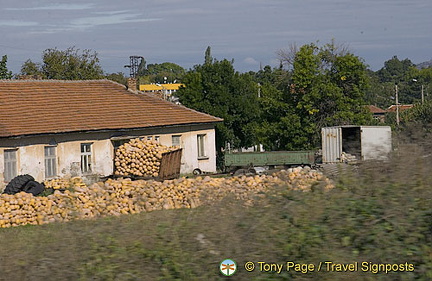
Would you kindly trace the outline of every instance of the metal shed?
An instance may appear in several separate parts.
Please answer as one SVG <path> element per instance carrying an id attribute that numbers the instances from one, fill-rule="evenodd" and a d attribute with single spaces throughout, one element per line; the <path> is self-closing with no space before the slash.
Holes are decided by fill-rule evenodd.
<path id="1" fill-rule="evenodd" d="M 359 126 L 352 125 L 348 126 L 344 126 L 326 127 L 322 128 L 322 147 L 323 163 L 336 163 L 342 161 L 341 156 L 345 154 L 353 156 L 358 160 L 362 160 L 385 159 L 391 150 L 391 128 L 388 126 Z"/>

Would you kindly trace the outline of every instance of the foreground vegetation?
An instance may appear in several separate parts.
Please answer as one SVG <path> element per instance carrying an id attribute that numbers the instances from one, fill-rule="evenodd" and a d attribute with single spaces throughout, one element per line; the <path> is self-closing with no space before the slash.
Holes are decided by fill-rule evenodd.
<path id="1" fill-rule="evenodd" d="M 309 192 L 292 190 L 282 185 L 256 199 L 253 207 L 247 207 L 237 199 L 228 197 L 221 201 L 194 209 L 164 210 L 92 220 L 76 221 L 35 226 L 25 226 L 1 229 L 0 280 L 223 280 L 228 279 L 236 280 L 432 280 L 432 179 L 430 173 L 431 161 L 429 157 L 425 157 L 420 146 L 400 147 L 388 163 L 365 163 L 356 170 L 342 174 L 335 180 L 336 188 L 325 190 L 318 184 Z M 243 267 L 246 261 L 262 261 L 283 264 L 288 261 L 317 264 L 324 261 L 339 263 L 365 262 L 399 264 L 413 264 L 413 270 L 408 272 L 374 273 L 370 272 L 312 272 L 305 274 L 298 272 L 260 272 L 258 267 L 252 272 L 247 272 Z M 219 271 L 219 263 L 226 258 L 233 258 L 237 263 L 239 268 L 233 277 L 224 277 Z"/>

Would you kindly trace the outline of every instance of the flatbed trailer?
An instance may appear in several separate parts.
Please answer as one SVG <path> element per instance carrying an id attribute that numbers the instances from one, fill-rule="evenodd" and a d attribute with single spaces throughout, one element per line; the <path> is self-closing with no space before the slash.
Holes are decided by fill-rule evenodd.
<path id="1" fill-rule="evenodd" d="M 315 158 L 315 151 L 269 151 L 267 152 L 249 152 L 227 153 L 224 156 L 224 163 L 226 171 L 234 171 L 240 169 L 250 169 L 256 167 L 264 167 L 266 166 L 271 168 L 277 166 L 288 166 L 286 167 L 306 165 L 312 166 L 316 163 Z"/>

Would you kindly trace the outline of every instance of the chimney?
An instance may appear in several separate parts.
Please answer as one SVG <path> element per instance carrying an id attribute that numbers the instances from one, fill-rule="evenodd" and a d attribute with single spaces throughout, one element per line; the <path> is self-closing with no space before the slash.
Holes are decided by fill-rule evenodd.
<path id="1" fill-rule="evenodd" d="M 137 92 L 137 79 L 132 77 L 130 78 L 128 78 L 127 82 L 127 86 L 128 90 L 132 91 L 133 92 Z"/>

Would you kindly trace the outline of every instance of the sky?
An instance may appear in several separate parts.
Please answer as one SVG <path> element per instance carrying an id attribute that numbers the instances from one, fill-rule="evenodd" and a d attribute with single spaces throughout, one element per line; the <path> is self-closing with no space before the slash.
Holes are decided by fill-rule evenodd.
<path id="1" fill-rule="evenodd" d="M 41 62 L 43 51 L 50 48 L 63 50 L 73 46 L 81 50 L 89 49 L 97 52 L 102 68 L 106 73 L 129 72 L 124 66 L 129 64 L 129 56 L 143 56 L 148 64 L 168 62 L 175 63 L 187 69 L 204 62 L 205 49 L 210 45 L 213 58 L 234 60 L 234 68 L 240 72 L 257 71 L 264 65 L 279 66 L 277 51 L 289 50 L 290 46 L 314 43 L 320 46 L 332 42 L 347 47 L 351 53 L 359 57 L 374 71 L 384 67 L 384 62 L 396 55 L 400 60 L 407 58 L 416 64 L 432 59 L 432 0 L 426 0 L 144 0 L 139 1 L 123 0 L 28 0 L 24 1 L 2 0 L 0 7 L 0 56 L 8 55 L 8 69 L 18 74 L 23 63 L 30 58 L 34 62 Z"/>

